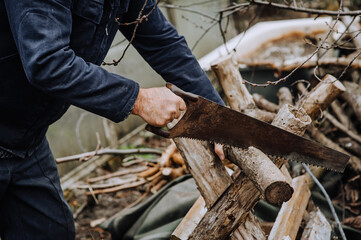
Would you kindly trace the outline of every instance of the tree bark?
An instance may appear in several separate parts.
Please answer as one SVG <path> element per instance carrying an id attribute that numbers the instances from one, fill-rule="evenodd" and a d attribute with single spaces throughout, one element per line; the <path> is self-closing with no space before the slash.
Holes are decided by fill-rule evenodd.
<path id="1" fill-rule="evenodd" d="M 342 96 L 345 100 L 351 107 L 355 113 L 359 121 L 361 121 L 361 88 L 358 84 L 351 82 L 349 82 L 345 81 L 344 84 L 346 88 L 346 91 Z"/>

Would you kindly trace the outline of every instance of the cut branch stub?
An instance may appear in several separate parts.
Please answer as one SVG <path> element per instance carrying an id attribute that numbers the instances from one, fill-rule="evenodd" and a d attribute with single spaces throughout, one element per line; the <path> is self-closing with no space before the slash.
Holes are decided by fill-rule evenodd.
<path id="1" fill-rule="evenodd" d="M 317 116 L 335 100 L 337 96 L 344 92 L 345 92 L 345 88 L 341 82 L 331 75 L 327 74 L 322 80 L 322 82 L 320 83 L 307 94 L 302 97 L 299 101 L 297 105 L 304 108 L 308 115 L 313 119 Z"/>
<path id="2" fill-rule="evenodd" d="M 242 77 L 239 72 L 238 68 L 233 64 L 232 56 L 227 56 L 219 60 L 210 67 L 212 71 L 220 82 L 225 93 L 228 101 L 231 108 L 240 111 L 249 108 L 255 108 L 255 103 L 252 97 L 248 91 L 246 87 L 242 82 L 243 81 Z"/>

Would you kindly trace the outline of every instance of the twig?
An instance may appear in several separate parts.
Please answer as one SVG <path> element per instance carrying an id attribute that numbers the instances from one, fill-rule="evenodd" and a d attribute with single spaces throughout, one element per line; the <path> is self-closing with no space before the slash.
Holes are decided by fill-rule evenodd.
<path id="1" fill-rule="evenodd" d="M 60 163 L 77 160 L 86 157 L 93 156 L 94 158 L 95 154 L 95 152 L 97 156 L 109 154 L 114 155 L 119 155 L 138 154 L 154 154 L 161 155 L 163 151 L 156 149 L 142 148 L 140 149 L 126 149 L 122 150 L 112 149 L 100 149 L 98 152 L 94 151 L 75 155 L 61 158 L 57 158 L 56 161 L 58 164 Z"/>
<path id="2" fill-rule="evenodd" d="M 94 183 L 100 181 L 106 180 L 110 178 L 122 176 L 130 174 L 133 174 L 141 172 L 146 170 L 148 168 L 145 166 L 141 166 L 133 169 L 123 169 L 119 171 L 109 174 L 97 177 L 92 178 L 85 180 L 89 183 Z"/>
<path id="3" fill-rule="evenodd" d="M 219 12 L 226 12 L 234 10 L 239 8 L 243 8 L 248 5 L 262 5 L 270 7 L 278 8 L 279 9 L 290 10 L 298 12 L 302 12 L 320 15 L 341 16 L 356 16 L 361 15 L 361 11 L 360 10 L 354 11 L 336 11 L 324 10 L 308 8 L 300 7 L 296 7 L 289 5 L 282 4 L 276 3 L 270 1 L 266 1 L 250 0 L 249 3 L 236 4 L 236 5 L 220 10 Z"/>
<path id="4" fill-rule="evenodd" d="M 341 0 L 340 1 L 340 5 L 338 13 L 339 13 L 336 18 L 336 19 L 331 27 L 331 28 L 326 35 L 315 51 L 304 61 L 295 68 L 288 74 L 286 76 L 275 81 L 267 81 L 267 82 L 263 84 L 259 84 L 253 83 L 247 80 L 243 79 L 243 83 L 247 83 L 255 87 L 265 87 L 271 85 L 276 85 L 281 82 L 284 82 L 291 76 L 299 69 L 305 64 L 318 52 L 329 37 L 333 31 L 339 19 L 343 1 Z"/>
<path id="5" fill-rule="evenodd" d="M 361 137 L 357 134 L 351 131 L 341 123 L 334 117 L 330 114 L 326 112 L 324 112 L 324 115 L 326 118 L 328 120 L 336 127 L 340 130 L 342 131 L 350 137 L 360 143 L 361 143 Z"/>
<path id="6" fill-rule="evenodd" d="M 140 186 L 146 183 L 146 180 L 143 179 L 132 183 L 119 186 L 105 189 L 100 189 L 85 193 L 87 194 L 85 195 L 94 195 L 94 196 L 99 194 L 108 193 L 114 192 L 126 189 L 128 189 Z"/>
<path id="7" fill-rule="evenodd" d="M 346 240 L 346 237 L 339 220 L 330 198 L 326 191 L 322 185 L 314 175 L 305 163 L 302 163 L 303 166 L 307 172 L 311 177 L 316 184 L 321 190 L 327 201 L 331 210 L 333 216 L 337 224 L 338 228 L 339 231 L 343 240 Z"/>

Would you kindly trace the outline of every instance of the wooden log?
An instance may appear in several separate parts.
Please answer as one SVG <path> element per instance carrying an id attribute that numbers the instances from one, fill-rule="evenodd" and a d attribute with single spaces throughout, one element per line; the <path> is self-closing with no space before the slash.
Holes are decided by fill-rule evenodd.
<path id="1" fill-rule="evenodd" d="M 283 87 L 279 89 L 277 93 L 278 100 L 278 104 L 280 108 L 281 107 L 285 104 L 293 105 L 293 97 L 288 87 Z"/>
<path id="2" fill-rule="evenodd" d="M 282 238 L 288 236 L 292 239 L 295 239 L 304 213 L 311 194 L 307 184 L 306 176 L 300 176 L 292 180 L 292 185 L 295 190 L 294 194 L 290 200 L 282 205 L 272 229 L 268 238 L 270 240 L 277 240 Z"/>
<path id="3" fill-rule="evenodd" d="M 344 84 L 346 88 L 346 91 L 343 95 L 342 93 L 342 98 L 350 105 L 353 110 L 359 121 L 361 121 L 361 88 L 358 84 L 351 82 L 344 81 Z"/>
<path id="4" fill-rule="evenodd" d="M 260 108 L 270 112 L 277 113 L 279 109 L 279 106 L 274 103 L 269 101 L 262 96 L 262 95 L 255 93 L 253 94 L 252 95 L 253 99 L 256 105 Z"/>
<path id="5" fill-rule="evenodd" d="M 155 186 L 151 188 L 150 192 L 153 194 L 154 194 L 158 191 L 165 185 L 167 184 L 167 180 L 163 179 L 162 180 L 158 182 Z"/>
<path id="6" fill-rule="evenodd" d="M 213 205 L 226 189 L 233 182 L 220 160 L 215 155 L 213 151 L 213 146 L 208 143 L 194 140 L 182 138 L 176 138 L 174 140 L 187 166 L 187 168 L 191 173 L 196 182 L 198 188 L 206 203 L 206 206 L 209 208 Z"/>
<path id="7" fill-rule="evenodd" d="M 227 98 L 229 104 L 231 108 L 239 111 L 245 109 L 250 109 L 255 108 L 255 103 L 252 97 L 243 83 L 242 75 L 241 77 L 238 69 L 233 62 L 232 56 L 227 56 L 221 59 L 220 59 L 215 63 L 211 66 L 211 70 L 220 82 Z"/>
<path id="8" fill-rule="evenodd" d="M 166 179 L 172 180 L 183 175 L 184 173 L 184 169 L 181 167 L 177 167 L 179 168 L 166 168 L 162 169 L 162 175 L 166 177 L 168 178 Z"/>
<path id="9" fill-rule="evenodd" d="M 342 83 L 335 78 L 331 75 L 327 74 L 322 80 L 323 81 L 319 84 L 308 93 L 301 98 L 298 103 L 297 106 L 303 107 L 311 118 L 314 119 L 316 115 L 318 115 L 327 107 L 333 102 L 335 98 L 346 90 Z"/>
<path id="10" fill-rule="evenodd" d="M 250 178 L 261 193 L 264 194 L 265 199 L 272 204 L 280 206 L 284 202 L 289 200 L 292 196 L 293 190 L 288 180 L 282 173 L 280 175 L 280 171 L 277 167 L 277 171 L 272 171 L 276 168 L 273 162 L 262 152 L 256 148 L 250 147 L 246 150 L 241 149 L 232 147 L 227 147 L 225 151 L 227 158 L 230 159 L 238 166 L 243 170 L 246 175 L 250 177 Z M 260 169 L 265 169 L 267 172 L 260 172 L 259 168 Z"/>
<path id="11" fill-rule="evenodd" d="M 330 225 L 325 217 L 319 209 L 317 208 L 316 210 L 311 212 L 310 215 L 310 219 L 307 224 L 302 234 L 301 240 L 316 240 L 331 239 L 331 231 L 332 229 Z"/>

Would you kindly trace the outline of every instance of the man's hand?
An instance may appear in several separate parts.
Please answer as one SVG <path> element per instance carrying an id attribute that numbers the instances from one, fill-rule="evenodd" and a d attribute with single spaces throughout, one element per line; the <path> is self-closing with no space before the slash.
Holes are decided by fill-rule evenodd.
<path id="1" fill-rule="evenodd" d="M 225 155 L 223 149 L 223 145 L 219 144 L 215 143 L 217 144 L 214 144 L 214 148 L 215 152 L 220 159 L 220 160 L 224 161 L 222 160 L 225 160 Z"/>
<path id="2" fill-rule="evenodd" d="M 158 88 L 147 88 L 149 89 L 140 88 L 138 96 L 133 107 L 132 113 L 141 117 L 148 123 L 153 126 L 160 127 L 164 126 L 168 123 L 180 117 L 182 111 L 186 110 L 186 105 L 182 98 L 181 98 L 176 95 L 166 87 L 160 87 Z"/>

